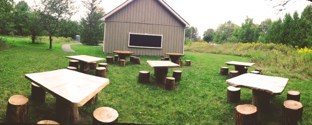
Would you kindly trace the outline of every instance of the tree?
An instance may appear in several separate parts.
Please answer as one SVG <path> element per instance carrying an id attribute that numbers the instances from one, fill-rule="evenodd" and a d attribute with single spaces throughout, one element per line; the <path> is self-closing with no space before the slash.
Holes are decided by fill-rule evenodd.
<path id="1" fill-rule="evenodd" d="M 104 17 L 104 10 L 98 6 L 101 1 L 102 0 L 86 0 L 82 2 L 84 3 L 84 5 L 87 9 L 88 10 L 87 17 L 81 21 L 82 28 L 81 35 L 81 42 L 88 45 L 98 45 L 99 41 L 102 40 L 103 40 L 104 30 L 104 26 L 102 18 Z"/>
<path id="2" fill-rule="evenodd" d="M 36 39 L 39 34 L 43 31 L 43 29 L 42 25 L 43 25 L 41 21 L 40 12 L 36 11 L 28 13 L 28 20 L 26 21 L 27 23 L 27 28 L 29 31 L 31 36 L 32 42 L 32 44 L 35 44 Z"/>
<path id="3" fill-rule="evenodd" d="M 270 19 L 265 19 L 267 20 L 260 22 L 262 23 L 258 26 L 259 36 L 260 34 L 258 41 L 259 42 L 267 42 L 267 40 L 265 39 L 267 35 L 269 29 L 271 28 L 272 24 L 272 20 Z"/>
<path id="4" fill-rule="evenodd" d="M 235 41 L 232 36 L 234 32 L 235 29 L 239 28 L 239 26 L 235 24 L 230 21 L 229 21 L 225 23 L 220 25 L 215 32 L 215 34 L 213 40 L 213 41 L 218 42 L 225 42 L 229 41 L 227 42 Z"/>
<path id="5" fill-rule="evenodd" d="M 57 29 L 59 25 L 60 20 L 64 19 L 67 20 L 71 17 L 74 12 L 74 2 L 71 0 L 43 0 L 41 1 L 42 5 L 40 9 L 40 15 L 42 23 L 44 24 L 43 27 L 48 33 L 49 37 L 49 42 L 50 44 L 49 49 L 52 49 L 52 37 Z"/>
<path id="6" fill-rule="evenodd" d="M 238 29 L 234 31 L 233 35 L 236 39 L 237 40 L 240 42 L 254 42 L 258 40 L 259 34 L 258 30 L 256 25 L 254 24 L 252 19 L 247 17 L 247 18 L 243 24 L 242 24 L 241 28 L 236 28 Z"/>
<path id="7" fill-rule="evenodd" d="M 11 18 L 12 14 L 11 16 L 11 12 L 13 9 L 13 0 L 0 0 L 0 34 L 9 34 L 11 24 L 10 24 L 12 19 Z"/>
<path id="8" fill-rule="evenodd" d="M 204 32 L 203 36 L 203 40 L 207 42 L 212 42 L 213 40 L 214 34 L 214 30 L 212 29 L 208 29 Z"/>
<path id="9" fill-rule="evenodd" d="M 20 35 L 26 35 L 28 31 L 27 30 L 27 24 L 29 9 L 30 9 L 28 5 L 25 1 L 20 1 L 15 7 L 13 13 L 13 19 L 15 34 Z"/>
<path id="10" fill-rule="evenodd" d="M 198 31 L 196 27 L 190 26 L 192 27 L 187 27 L 185 30 L 185 37 L 191 40 L 197 41 L 199 37 L 198 36 Z"/>
<path id="11" fill-rule="evenodd" d="M 268 40 L 268 42 L 276 43 L 280 43 L 281 38 L 283 37 L 282 34 L 282 30 L 281 32 L 282 26 L 282 20 L 280 19 L 277 21 L 273 22 L 271 27 L 268 31 L 267 33 L 266 40 Z"/>
<path id="12" fill-rule="evenodd" d="M 311 6 L 307 6 L 303 11 L 301 15 L 300 21 L 300 25 L 302 32 L 300 33 L 304 34 L 303 42 L 307 45 L 305 46 L 312 46 L 312 34 L 311 36 L 312 32 L 312 6 L 310 5 Z"/>
<path id="13" fill-rule="evenodd" d="M 58 27 L 56 34 L 57 36 L 70 37 L 74 39 L 76 37 L 74 36 L 80 33 L 80 25 L 77 21 L 65 20 L 61 20 L 59 25 L 59 29 Z"/>

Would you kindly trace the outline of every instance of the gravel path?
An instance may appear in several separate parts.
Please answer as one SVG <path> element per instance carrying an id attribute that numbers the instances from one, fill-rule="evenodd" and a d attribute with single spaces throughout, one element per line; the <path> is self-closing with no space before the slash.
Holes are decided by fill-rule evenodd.
<path id="1" fill-rule="evenodd" d="M 62 47 L 63 51 L 68 52 L 76 52 L 71 48 L 71 44 L 63 44 Z M 79 43 L 73 43 L 76 44 L 81 44 Z"/>

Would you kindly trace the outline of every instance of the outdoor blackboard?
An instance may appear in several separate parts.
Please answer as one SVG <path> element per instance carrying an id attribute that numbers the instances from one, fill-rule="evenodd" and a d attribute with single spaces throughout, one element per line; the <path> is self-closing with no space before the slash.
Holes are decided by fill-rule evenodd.
<path id="1" fill-rule="evenodd" d="M 161 47 L 162 41 L 162 36 L 158 35 L 148 35 L 134 34 L 130 34 L 129 42 L 129 46 L 132 47 L 141 47 L 145 48 L 143 47 L 150 48 L 161 48 L 162 46 Z"/>

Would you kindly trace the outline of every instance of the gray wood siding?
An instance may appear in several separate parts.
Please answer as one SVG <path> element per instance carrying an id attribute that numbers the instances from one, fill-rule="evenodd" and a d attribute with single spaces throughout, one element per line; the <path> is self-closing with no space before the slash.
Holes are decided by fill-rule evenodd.
<path id="1" fill-rule="evenodd" d="M 136 0 L 134 1 L 106 19 L 106 22 L 126 22 L 131 23 L 129 22 L 135 23 L 152 24 L 165 25 L 186 27 L 179 20 L 175 19 L 177 17 L 175 17 L 168 11 L 156 0 Z"/>
<path id="2" fill-rule="evenodd" d="M 163 55 L 167 52 L 174 52 L 183 53 L 184 51 L 183 47 L 184 43 L 184 27 L 177 27 L 158 25 L 143 24 L 131 23 L 110 22 L 106 22 L 106 27 L 104 52 L 107 53 L 111 53 L 115 50 L 126 50 L 133 51 L 135 55 L 150 55 L 159 56 Z M 136 33 L 158 34 L 163 34 L 162 49 L 158 49 L 136 48 L 132 48 L 128 47 L 129 32 Z"/>

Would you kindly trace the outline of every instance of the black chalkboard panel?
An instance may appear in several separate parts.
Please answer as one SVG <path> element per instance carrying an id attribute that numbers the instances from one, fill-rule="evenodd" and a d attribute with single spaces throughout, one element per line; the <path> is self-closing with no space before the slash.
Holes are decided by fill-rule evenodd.
<path id="1" fill-rule="evenodd" d="M 129 45 L 131 47 L 146 47 L 157 48 L 161 48 L 162 40 L 162 36 L 153 35 L 149 35 L 135 34 L 130 34 Z"/>

